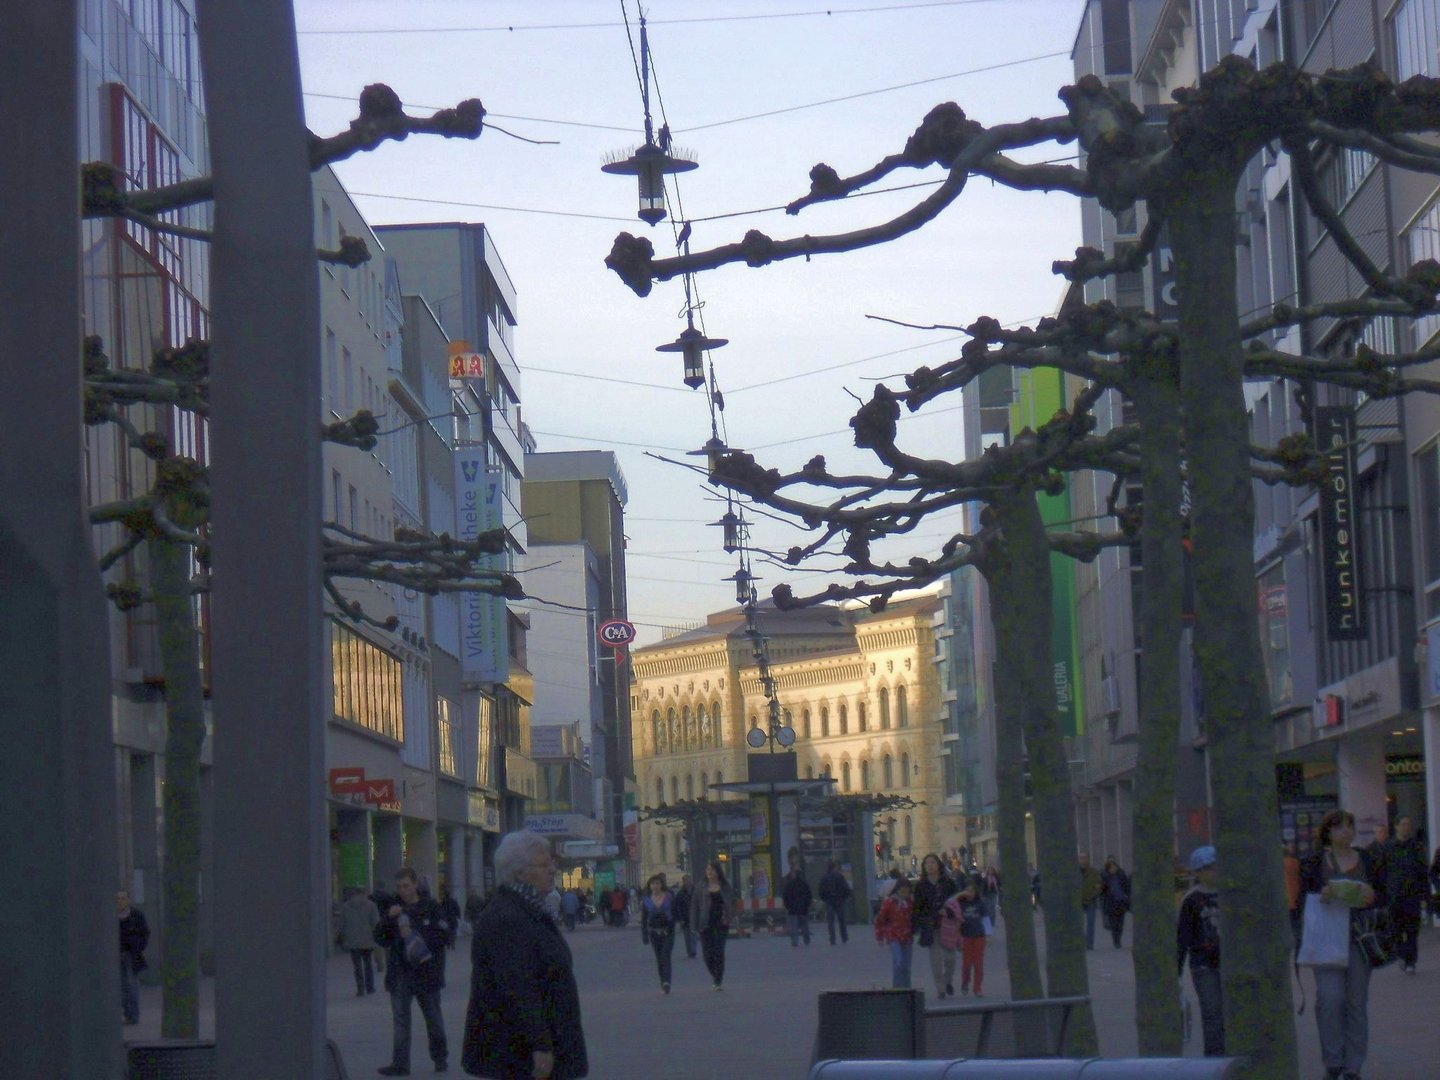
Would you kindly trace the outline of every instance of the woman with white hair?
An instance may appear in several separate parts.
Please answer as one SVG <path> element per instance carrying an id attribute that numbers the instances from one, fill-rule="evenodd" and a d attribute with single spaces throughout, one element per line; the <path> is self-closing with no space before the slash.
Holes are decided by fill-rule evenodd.
<path id="1" fill-rule="evenodd" d="M 472 950 L 471 993 L 467 1012 L 462 1063 L 467 1074 L 492 1078 L 545 1078 L 567 1080 L 588 1075 L 588 1064 L 571 953 L 553 918 L 545 909 L 544 898 L 554 887 L 555 862 L 548 840 L 532 831 L 522 830 L 507 834 L 497 847 L 494 860 L 497 888 L 476 921 Z"/>

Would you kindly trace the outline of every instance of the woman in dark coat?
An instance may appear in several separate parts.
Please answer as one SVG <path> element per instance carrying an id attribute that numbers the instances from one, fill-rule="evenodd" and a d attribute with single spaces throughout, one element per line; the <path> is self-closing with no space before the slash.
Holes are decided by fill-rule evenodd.
<path id="1" fill-rule="evenodd" d="M 566 1080 L 588 1076 L 588 1061 L 570 949 L 542 902 L 553 887 L 555 861 L 545 838 L 526 829 L 506 835 L 495 851 L 495 872 L 500 884 L 479 917 L 473 942 L 471 993 L 466 1016 L 462 1062 L 466 1074 L 499 1079 L 539 1077 Z"/>
<path id="2" fill-rule="evenodd" d="M 1104 925 L 1110 932 L 1116 948 L 1121 948 L 1125 918 L 1131 906 L 1131 884 L 1129 876 L 1119 865 L 1113 856 L 1108 856 L 1104 865 L 1101 877 L 1103 889 L 1101 896 Z"/>
<path id="3" fill-rule="evenodd" d="M 703 959 L 713 981 L 713 990 L 722 990 L 725 964 L 725 948 L 731 921 L 732 896 L 720 863 L 712 861 L 705 865 L 705 880 L 695 891 L 692 900 L 691 924 L 700 934 Z"/>
<path id="4" fill-rule="evenodd" d="M 954 956 L 952 951 L 948 956 L 937 938 L 943 905 L 957 890 L 956 883 L 946 874 L 943 864 L 938 855 L 932 853 L 923 857 L 921 877 L 915 886 L 911 917 L 918 944 L 928 951 L 937 998 L 942 999 L 953 992 L 951 985 Z M 950 971 L 946 970 L 946 959 L 950 960 Z"/>

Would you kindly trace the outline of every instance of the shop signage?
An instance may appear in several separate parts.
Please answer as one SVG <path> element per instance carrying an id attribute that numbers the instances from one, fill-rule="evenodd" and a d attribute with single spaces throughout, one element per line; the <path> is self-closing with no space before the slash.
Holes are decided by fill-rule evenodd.
<path id="1" fill-rule="evenodd" d="M 342 796 L 361 793 L 365 780 L 364 769 L 362 766 L 340 767 L 329 769 L 328 778 L 329 791 L 332 796 Z"/>
<path id="2" fill-rule="evenodd" d="M 1393 657 L 1320 690 L 1314 704 L 1314 724 L 1317 729 L 1343 729 L 1353 731 L 1377 724 L 1398 715 L 1403 709 L 1398 659 Z"/>
<path id="3" fill-rule="evenodd" d="M 389 803 L 395 803 L 395 783 L 393 779 L 383 779 L 369 778 L 364 781 L 363 793 L 366 802 L 383 805 Z"/>
<path id="4" fill-rule="evenodd" d="M 1440 622 L 1426 627 L 1424 640 L 1425 694 L 1426 700 L 1440 699 Z"/>
<path id="5" fill-rule="evenodd" d="M 1356 465 L 1354 411 L 1344 407 L 1322 406 L 1315 408 L 1315 444 L 1327 463 L 1327 471 L 1319 490 L 1319 521 L 1327 635 L 1330 640 L 1358 640 L 1366 637 L 1360 575 L 1358 539 L 1358 509 L 1355 482 Z"/>
<path id="6" fill-rule="evenodd" d="M 454 353 L 450 357 L 450 376 L 451 380 L 480 379 L 485 375 L 484 353 L 463 351 Z"/>
<path id="7" fill-rule="evenodd" d="M 597 841 L 603 838 L 604 832 L 603 823 L 584 815 L 572 813 L 544 815 L 527 815 L 524 824 L 526 829 L 543 835 Z"/>
<path id="8" fill-rule="evenodd" d="M 1394 783 L 1424 783 L 1426 776 L 1425 758 L 1421 755 L 1396 755 L 1387 757 L 1385 768 L 1387 781 Z"/>
<path id="9" fill-rule="evenodd" d="M 508 641 L 506 635 L 506 609 L 504 598 L 481 592 L 461 592 L 459 596 L 461 615 L 461 677 L 465 683 L 503 683 L 508 675 Z M 479 447 L 455 448 L 453 456 L 458 539 L 464 542 L 474 541 L 480 534 L 499 527 L 501 523 L 500 472 L 486 465 L 484 448 Z M 475 560 L 482 570 L 505 570 L 504 556 L 486 555 Z"/>

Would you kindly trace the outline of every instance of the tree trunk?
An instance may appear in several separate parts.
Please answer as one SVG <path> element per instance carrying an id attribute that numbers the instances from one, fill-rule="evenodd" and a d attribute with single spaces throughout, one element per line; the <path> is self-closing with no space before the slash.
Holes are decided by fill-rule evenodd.
<path id="1" fill-rule="evenodd" d="M 164 950 L 161 976 L 163 991 L 161 1034 L 167 1038 L 198 1038 L 199 984 L 198 955 L 198 886 L 202 817 L 200 803 L 200 756 L 206 730 L 197 633 L 190 582 L 190 547 L 168 539 L 154 538 L 147 541 L 166 693 L 165 777 L 163 803 L 164 833 Z"/>
<path id="2" fill-rule="evenodd" d="M 1140 357 L 1144 369 L 1132 389 L 1141 431 L 1142 528 L 1140 535 L 1142 570 L 1141 639 L 1145 661 L 1141 668 L 1138 743 L 1134 791 L 1134 844 L 1132 878 L 1137 1033 L 1140 1053 L 1149 1056 L 1179 1056 L 1182 1052 L 1179 997 L 1171 971 L 1175 965 L 1175 909 L 1174 894 L 1175 795 L 1180 708 L 1179 681 L 1184 560 L 1181 546 L 1180 401 L 1173 362 L 1166 354 Z"/>
<path id="3" fill-rule="evenodd" d="M 1002 679 L 997 679 L 997 703 L 1003 686 L 1015 697 L 1029 761 L 1046 943 L 1046 983 L 1049 996 L 1085 996 L 1089 991 L 1078 884 L 1077 844 L 1069 770 L 1053 699 L 1051 555 L 1034 493 L 1027 487 L 1003 491 L 990 504 L 1004 537 L 991 560 L 991 615 L 995 630 L 997 657 L 1007 657 Z M 1071 1024 L 1068 1052 L 1084 1057 L 1096 1053 L 1097 1041 L 1091 1009 L 1078 1010 Z"/>
<path id="4" fill-rule="evenodd" d="M 1254 507 L 1249 455 L 1250 437 L 1242 386 L 1243 362 L 1237 315 L 1234 194 L 1238 169 L 1219 163 L 1183 179 L 1183 192 L 1164 208 L 1170 223 L 1178 289 L 1182 402 L 1193 502 L 1193 565 L 1197 612 L 1195 644 L 1201 677 L 1215 807 L 1224 959 L 1222 970 L 1227 1052 L 1249 1058 L 1245 1077 L 1288 1080 L 1298 1072 L 1289 970 L 1290 938 L 1283 896 L 1273 738 L 1258 627 L 1253 556 Z"/>

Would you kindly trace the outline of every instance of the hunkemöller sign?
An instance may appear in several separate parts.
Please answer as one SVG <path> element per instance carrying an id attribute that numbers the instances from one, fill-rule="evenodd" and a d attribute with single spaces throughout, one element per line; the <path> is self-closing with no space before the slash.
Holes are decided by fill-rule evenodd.
<path id="1" fill-rule="evenodd" d="M 1330 640 L 1357 640 L 1366 637 L 1361 583 L 1358 526 L 1358 503 L 1355 486 L 1356 463 L 1354 413 L 1347 407 L 1321 406 L 1314 409 L 1316 446 L 1326 460 L 1327 470 L 1319 490 L 1319 525 L 1327 635 Z"/>

